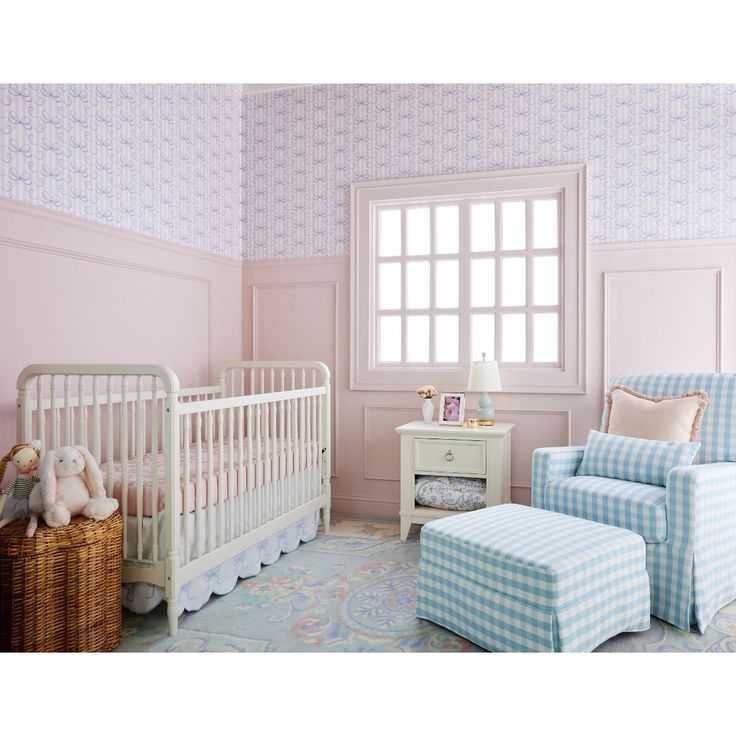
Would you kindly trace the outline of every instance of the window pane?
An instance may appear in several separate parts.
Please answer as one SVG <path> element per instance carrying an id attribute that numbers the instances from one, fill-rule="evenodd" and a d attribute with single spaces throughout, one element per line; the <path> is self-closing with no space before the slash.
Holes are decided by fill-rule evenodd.
<path id="1" fill-rule="evenodd" d="M 410 208 L 406 210 L 407 226 L 407 238 L 406 251 L 408 255 L 428 255 L 430 252 L 430 211 L 428 207 L 422 208 Z"/>
<path id="2" fill-rule="evenodd" d="M 558 258 L 555 256 L 534 257 L 533 276 L 533 301 L 534 305 L 558 305 Z"/>
<path id="3" fill-rule="evenodd" d="M 557 200 L 535 200 L 533 203 L 533 248 L 558 248 L 558 205 Z"/>
<path id="4" fill-rule="evenodd" d="M 471 319 L 472 320 L 471 353 L 470 360 L 475 361 L 480 360 L 484 351 L 488 360 L 494 360 L 495 350 L 495 316 L 491 314 L 474 314 Z"/>
<path id="5" fill-rule="evenodd" d="M 491 307 L 495 305 L 495 259 L 471 259 L 471 307 Z"/>
<path id="6" fill-rule="evenodd" d="M 471 204 L 471 251 L 476 252 L 485 252 L 495 250 L 495 203 Z"/>
<path id="7" fill-rule="evenodd" d="M 504 314 L 502 317 L 502 362 L 526 362 L 526 314 Z"/>
<path id="8" fill-rule="evenodd" d="M 401 362 L 401 316 L 381 316 L 379 322 L 379 362 Z"/>
<path id="9" fill-rule="evenodd" d="M 401 210 L 397 209 L 382 209 L 379 213 L 379 255 L 384 257 L 401 255 Z"/>
<path id="10" fill-rule="evenodd" d="M 457 253 L 459 250 L 459 207 L 456 205 L 448 205 L 435 207 L 436 243 L 436 252 L 441 254 L 444 253 Z"/>
<path id="11" fill-rule="evenodd" d="M 407 362 L 429 363 L 429 340 L 430 318 L 426 315 L 413 315 L 407 317 Z"/>
<path id="12" fill-rule="evenodd" d="M 379 267 L 379 309 L 401 309 L 401 263 L 382 263 Z"/>
<path id="13" fill-rule="evenodd" d="M 458 315 L 439 315 L 435 317 L 435 357 L 438 362 L 451 363 L 457 363 L 459 358 L 458 333 Z"/>
<path id="14" fill-rule="evenodd" d="M 430 265 L 429 261 L 409 261 L 406 266 L 407 271 L 406 296 L 406 307 L 410 309 L 429 308 L 430 304 Z"/>
<path id="15" fill-rule="evenodd" d="M 457 260 L 435 261 L 435 306 L 438 308 L 457 308 L 459 303 L 459 263 Z"/>
<path id="16" fill-rule="evenodd" d="M 525 213 L 526 209 L 525 202 L 506 202 L 502 203 L 502 250 L 516 250 L 525 249 L 526 245 L 526 230 Z"/>
<path id="17" fill-rule="evenodd" d="M 526 303 L 526 258 L 503 258 L 502 263 L 501 285 L 502 291 L 502 306 L 524 306 Z"/>
<path id="18" fill-rule="evenodd" d="M 533 346 L 534 362 L 558 362 L 558 317 L 556 313 L 533 314 L 534 335 Z"/>

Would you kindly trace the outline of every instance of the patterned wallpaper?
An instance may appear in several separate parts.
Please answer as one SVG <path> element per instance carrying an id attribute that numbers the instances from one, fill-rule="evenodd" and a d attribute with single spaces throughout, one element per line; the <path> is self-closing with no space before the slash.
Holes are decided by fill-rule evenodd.
<path id="1" fill-rule="evenodd" d="M 250 260 L 344 255 L 349 251 L 349 185 L 351 181 L 579 162 L 589 163 L 588 235 L 591 243 L 729 236 L 736 236 L 736 85 L 401 85 L 324 85 L 247 95 L 243 102 L 243 258 Z"/>
<path id="2" fill-rule="evenodd" d="M 236 85 L 0 85 L 0 195 L 190 246 L 200 250 L 240 259 L 241 219 L 240 87 Z"/>
<path id="3" fill-rule="evenodd" d="M 354 180 L 415 176 L 586 161 L 589 165 L 589 241 L 599 243 L 736 235 L 736 85 L 328 85 L 293 88 L 243 95 L 237 85 L 49 85 L 0 85 L 0 195 L 188 245 L 202 251 L 251 260 L 343 255 L 349 251 L 349 183 Z"/>

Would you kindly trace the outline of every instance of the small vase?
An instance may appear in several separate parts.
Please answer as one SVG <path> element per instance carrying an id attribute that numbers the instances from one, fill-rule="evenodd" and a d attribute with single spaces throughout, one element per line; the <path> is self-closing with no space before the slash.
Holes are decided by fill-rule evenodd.
<path id="1" fill-rule="evenodd" d="M 422 413 L 423 419 L 425 423 L 432 423 L 433 416 L 434 412 L 434 406 L 431 399 L 426 398 L 422 405 Z"/>

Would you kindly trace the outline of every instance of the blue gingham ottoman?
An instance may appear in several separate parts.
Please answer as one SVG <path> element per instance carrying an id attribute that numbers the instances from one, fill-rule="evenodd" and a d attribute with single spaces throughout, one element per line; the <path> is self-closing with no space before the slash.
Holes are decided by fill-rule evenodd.
<path id="1" fill-rule="evenodd" d="M 420 559 L 417 592 L 417 616 L 432 621 L 491 651 L 590 651 L 609 638 L 623 631 L 643 631 L 650 627 L 650 598 L 644 539 L 628 530 L 550 511 L 513 504 L 507 504 L 437 519 L 424 525 L 420 537 Z"/>

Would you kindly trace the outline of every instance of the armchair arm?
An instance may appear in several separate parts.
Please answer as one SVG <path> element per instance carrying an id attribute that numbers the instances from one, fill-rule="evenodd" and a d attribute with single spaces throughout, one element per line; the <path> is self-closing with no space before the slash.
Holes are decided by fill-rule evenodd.
<path id="1" fill-rule="evenodd" d="M 668 542 L 694 551 L 702 543 L 731 537 L 731 545 L 736 544 L 736 529 L 734 525 L 736 518 L 736 461 L 701 465 L 679 466 L 671 469 L 667 476 L 666 487 L 667 538 Z"/>
<path id="2" fill-rule="evenodd" d="M 533 452 L 532 473 L 532 506 L 544 509 L 544 490 L 548 481 L 554 478 L 575 476 L 585 450 L 584 446 L 538 448 Z"/>

